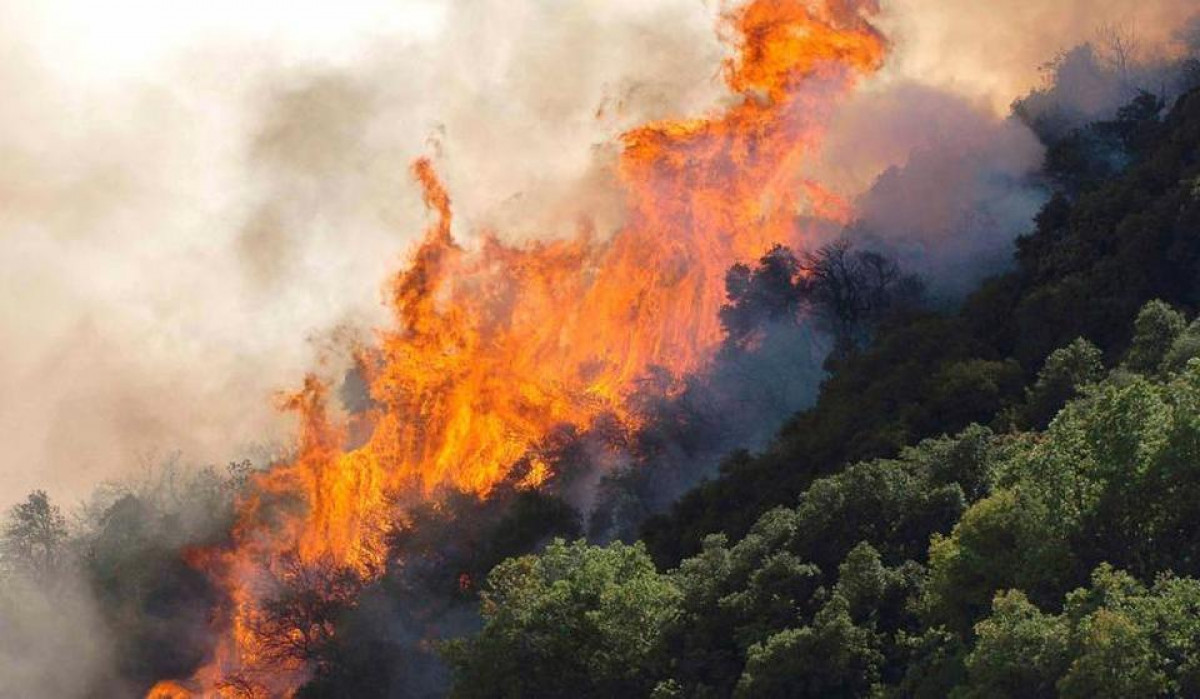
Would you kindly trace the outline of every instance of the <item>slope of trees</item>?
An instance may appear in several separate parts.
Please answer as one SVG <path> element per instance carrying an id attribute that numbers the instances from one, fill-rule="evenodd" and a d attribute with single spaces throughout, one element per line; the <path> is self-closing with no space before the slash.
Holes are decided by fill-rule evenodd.
<path id="1" fill-rule="evenodd" d="M 977 426 L 903 450 L 897 458 L 865 461 L 812 481 L 792 507 L 769 510 L 735 543 L 721 533 L 706 537 L 699 552 L 664 573 L 652 568 L 641 546 L 554 543 L 545 553 L 510 560 L 493 570 L 484 589 L 483 631 L 447 647 L 458 696 L 509 696 L 508 689 L 524 687 L 541 696 L 608 696 L 615 692 L 667 697 L 810 697 L 849 696 L 1074 697 L 1191 696 L 1200 689 L 1200 363 L 1189 331 L 1174 322 L 1166 335 L 1150 318 L 1172 311 L 1155 302 L 1142 310 L 1126 363 L 1108 372 L 1091 373 L 1097 350 L 1081 340 L 1051 355 L 1035 384 L 1075 395 L 1044 430 L 997 432 Z M 1088 368 L 1068 384 L 1061 367 L 1081 363 Z M 598 659 L 623 659 L 614 685 L 612 667 L 601 671 Z M 566 687 L 536 683 L 571 677 Z"/>
<path id="2" fill-rule="evenodd" d="M 643 646 L 627 680 L 657 697 L 948 696 L 1163 696 L 1195 694 L 1200 630 L 1196 618 L 1200 477 L 1200 335 L 1200 322 L 1186 323 L 1200 298 L 1200 93 L 1191 93 L 1164 118 L 1161 104 L 1142 95 L 1112 121 L 1051 141 L 1049 160 L 1059 193 L 1043 209 L 1033 233 L 1019 241 L 1014 271 L 986 283 L 953 313 L 936 313 L 901 304 L 872 319 L 871 331 L 832 356 L 818 402 L 789 422 L 764 454 L 734 453 L 715 478 L 684 496 L 668 515 L 648 521 L 641 533 L 660 571 L 646 584 L 662 591 L 653 616 L 635 622 Z M 529 681 L 518 669 L 487 674 L 488 684 L 477 683 L 480 657 L 517 652 L 496 642 L 510 638 L 538 667 L 565 663 L 546 641 L 531 649 L 522 639 L 548 620 L 489 607 L 481 635 L 456 642 L 448 652 L 459 696 L 502 696 L 502 688 Z M 779 249 L 753 267 L 731 273 L 731 305 L 722 317 L 734 341 L 754 336 L 748 307 L 784 318 L 808 298 L 785 282 L 800 263 Z M 631 630 L 580 638 L 579 655 L 631 653 Z M 543 595 L 572 597 L 572 571 L 559 571 L 556 587 L 527 587 L 522 609 L 545 608 Z M 1099 171 L 1092 160 L 1100 147 L 1120 150 L 1124 163 Z M 606 561 L 605 548 L 570 547 L 581 560 Z M 576 618 L 592 618 L 601 606 L 572 610 Z M 495 584 L 490 578 L 483 596 L 496 605 Z M 516 559 L 523 568 L 537 568 L 541 558 Z"/>

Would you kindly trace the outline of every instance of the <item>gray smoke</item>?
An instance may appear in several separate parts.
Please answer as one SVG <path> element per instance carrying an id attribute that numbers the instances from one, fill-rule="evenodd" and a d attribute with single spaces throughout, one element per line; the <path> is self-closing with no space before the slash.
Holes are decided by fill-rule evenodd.
<path id="1" fill-rule="evenodd" d="M 61 580 L 52 590 L 21 577 L 6 577 L 0 585 L 0 676 L 0 696 L 15 699 L 20 697 L 73 699 L 89 696 L 95 688 L 111 682 L 112 648 L 105 640 L 108 635 L 100 618 L 90 591 L 76 579 Z"/>
<path id="2" fill-rule="evenodd" d="M 911 83 L 895 85 L 882 93 L 861 97 L 867 103 L 854 106 L 856 116 L 842 122 L 830 143 L 832 158 L 862 139 L 909 144 L 903 161 L 884 169 L 855 203 L 857 220 L 849 234 L 860 246 L 876 249 L 895 257 L 906 270 L 926 278 L 931 294 L 953 300 L 970 290 L 983 277 L 1003 270 L 1011 258 L 1011 243 L 1015 237 L 1031 230 L 1033 217 L 1049 195 L 1038 179 L 1044 149 L 1027 126 L 1013 118 L 999 118 L 983 106 L 953 94 Z M 864 116 L 868 114 L 879 115 L 873 123 Z"/>

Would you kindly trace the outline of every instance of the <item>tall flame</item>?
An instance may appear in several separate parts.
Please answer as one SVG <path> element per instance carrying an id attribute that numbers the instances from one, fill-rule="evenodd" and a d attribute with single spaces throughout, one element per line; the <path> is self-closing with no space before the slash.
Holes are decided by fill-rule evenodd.
<path id="1" fill-rule="evenodd" d="M 836 98 L 882 62 L 886 44 L 864 17 L 877 10 L 874 0 L 756 0 L 723 16 L 739 55 L 725 64 L 726 83 L 741 98 L 737 105 L 706 118 L 652 123 L 624 134 L 617 175 L 625 193 L 628 215 L 624 226 L 608 240 L 599 241 L 585 229 L 573 238 L 513 247 L 488 234 L 476 250 L 464 250 L 453 237 L 451 197 L 427 159 L 412 167 L 434 219 L 409 266 L 387 285 L 396 324 L 359 355 L 374 406 L 365 418 L 369 437 L 357 448 L 345 450 L 346 432 L 326 418 L 326 387 L 312 376 L 284 405 L 302 417 L 297 455 L 291 462 L 259 475 L 242 503 L 230 547 L 193 554 L 227 593 L 228 605 L 219 612 L 219 640 L 212 662 L 186 683 L 162 682 L 149 692 L 151 697 L 288 695 L 306 679 L 303 663 L 282 661 L 273 649 L 331 629 L 270 626 L 266 602 L 290 576 L 321 576 L 313 570 L 348 570 L 357 580 L 369 580 L 383 568 L 384 538 L 398 500 L 432 497 L 438 488 L 451 487 L 486 495 L 535 444 L 560 424 L 584 427 L 604 413 L 633 428 L 638 418 L 626 405 L 638 379 L 654 366 L 678 375 L 701 368 L 722 340 L 718 317 L 725 271 L 732 263 L 761 255 L 772 243 L 803 243 L 799 212 L 842 222 L 848 209 L 837 197 L 796 174 L 822 133 Z M 321 577 L 322 591 L 341 589 Z M 534 472 L 532 484 L 553 474 Z"/>

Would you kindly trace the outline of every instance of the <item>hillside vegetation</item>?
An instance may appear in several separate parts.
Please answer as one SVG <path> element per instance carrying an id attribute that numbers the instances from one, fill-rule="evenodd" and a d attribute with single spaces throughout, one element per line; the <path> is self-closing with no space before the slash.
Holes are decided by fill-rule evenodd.
<path id="1" fill-rule="evenodd" d="M 1058 192 L 1037 217 L 1036 230 L 1018 241 L 1014 271 L 987 282 L 952 313 L 901 308 L 879 323 L 867 345 L 832 355 L 817 404 L 790 420 L 765 453 L 732 455 L 716 477 L 685 495 L 668 513 L 644 524 L 641 541 L 600 546 L 557 540 L 540 554 L 509 559 L 492 570 L 482 594 L 483 630 L 443 646 L 454 673 L 455 697 L 577 696 L 738 697 L 922 696 L 1004 697 L 1187 696 L 1200 694 L 1200 336 L 1200 322 L 1186 322 L 1200 303 L 1200 93 L 1191 93 L 1162 118 L 1160 101 L 1143 94 L 1109 122 L 1074 131 L 1050 143 L 1048 162 Z M 1093 161 L 1097 133 L 1129 154 L 1129 166 L 1108 171 Z"/>

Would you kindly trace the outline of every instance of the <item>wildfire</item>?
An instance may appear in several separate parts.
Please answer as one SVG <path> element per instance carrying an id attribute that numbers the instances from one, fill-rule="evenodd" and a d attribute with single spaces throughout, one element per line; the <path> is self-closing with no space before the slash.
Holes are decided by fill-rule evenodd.
<path id="1" fill-rule="evenodd" d="M 487 235 L 476 250 L 466 250 L 453 239 L 451 198 L 428 160 L 418 160 L 413 169 L 434 220 L 408 266 L 386 287 L 396 323 L 358 356 L 373 404 L 365 417 L 369 438 L 347 451 L 345 430 L 325 415 L 326 386 L 312 376 L 284 405 L 301 416 L 298 454 L 291 462 L 259 475 L 242 503 L 229 548 L 194 552 L 195 563 L 214 575 L 229 600 L 217 615 L 220 638 L 211 663 L 186 682 L 160 682 L 148 695 L 160 699 L 190 696 L 288 696 L 304 681 L 309 668 L 278 651 L 331 631 L 317 604 L 299 624 L 279 625 L 269 602 L 300 583 L 328 595 L 353 594 L 353 582 L 368 580 L 382 571 L 385 535 L 397 500 L 434 496 L 438 488 L 451 487 L 486 494 L 540 440 L 561 424 L 585 427 L 605 413 L 633 427 L 637 418 L 626 406 L 638 378 L 655 366 L 677 375 L 701 368 L 722 339 L 718 318 L 725 272 L 732 263 L 761 255 L 772 243 L 802 243 L 799 212 L 840 222 L 850 215 L 845 204 L 818 184 L 797 177 L 800 164 L 818 140 L 836 97 L 882 62 L 886 43 L 864 18 L 877 9 L 873 0 L 757 0 L 723 17 L 739 55 L 725 65 L 725 79 L 741 103 L 708 118 L 652 123 L 625 134 L 617 172 L 627 200 L 628 217 L 622 229 L 603 242 L 585 230 L 573 238 L 513 247 Z M 553 476 L 541 462 L 525 479 L 531 488 Z"/>

